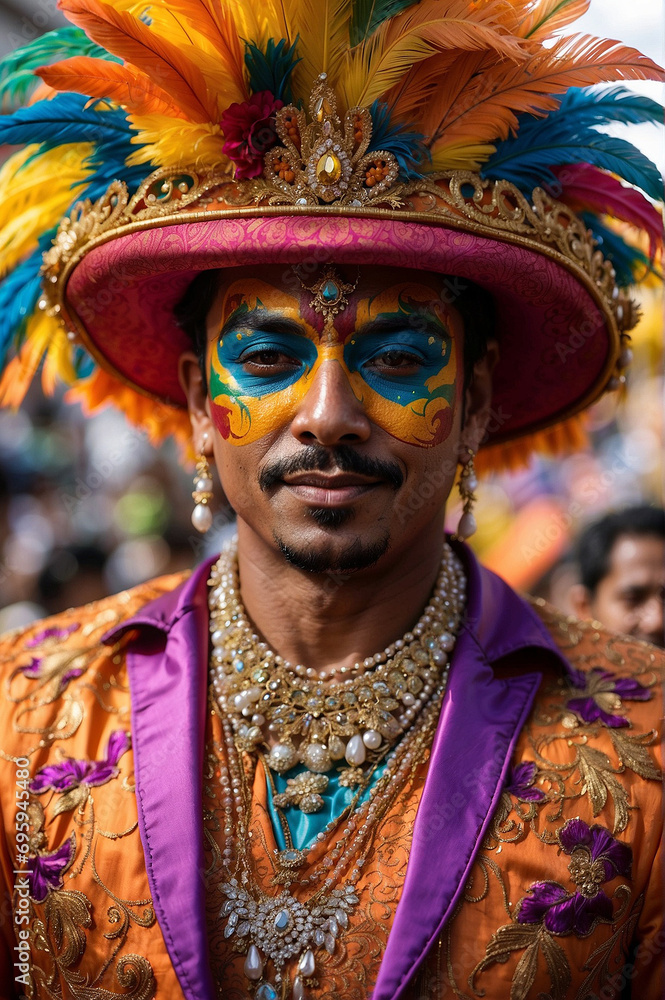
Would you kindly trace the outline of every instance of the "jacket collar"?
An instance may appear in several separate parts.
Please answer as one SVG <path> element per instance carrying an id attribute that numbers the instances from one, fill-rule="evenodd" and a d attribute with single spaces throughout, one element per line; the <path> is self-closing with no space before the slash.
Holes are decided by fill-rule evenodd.
<path id="1" fill-rule="evenodd" d="M 519 650 L 530 648 L 540 648 L 553 656 L 566 674 L 571 668 L 534 609 L 497 575 L 480 564 L 471 549 L 463 543 L 451 543 L 464 563 L 467 579 L 467 605 L 463 628 L 482 651 L 486 660 L 493 664 Z M 200 600 L 201 587 L 209 577 L 211 567 L 218 557 L 214 556 L 197 566 L 189 578 L 173 590 L 164 594 L 145 605 L 138 613 L 108 631 L 101 640 L 106 643 L 115 642 L 125 633 L 131 630 L 155 629 L 166 635 L 187 614 L 207 614 L 207 603 Z"/>
<path id="2" fill-rule="evenodd" d="M 535 612 L 498 577 L 480 566 L 468 547 L 457 547 L 467 569 L 467 615 L 452 658 L 449 685 L 432 749 L 429 771 L 416 820 L 404 887 L 373 994 L 373 1000 L 398 1000 L 453 913 L 500 796 L 516 741 L 530 710 L 540 681 L 543 660 L 549 659 L 564 672 L 570 669 Z M 199 566 L 182 585 L 144 606 L 138 613 L 104 635 L 109 643 L 132 631 L 127 647 L 139 826 L 154 906 L 170 957 L 187 1000 L 215 1000 L 207 952 L 202 812 L 202 782 L 206 702 L 208 642 L 207 582 L 212 559 Z M 535 672 L 504 677 L 500 661 L 519 650 L 532 650 Z M 458 803 L 449 815 L 450 803 Z"/>

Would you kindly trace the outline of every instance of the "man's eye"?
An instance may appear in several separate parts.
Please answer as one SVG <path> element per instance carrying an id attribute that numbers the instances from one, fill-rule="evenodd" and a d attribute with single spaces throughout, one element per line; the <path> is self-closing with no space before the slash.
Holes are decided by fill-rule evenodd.
<path id="1" fill-rule="evenodd" d="M 275 349 L 265 349 L 252 352 L 243 356 L 240 360 L 245 367 L 249 366 L 254 369 L 261 368 L 265 369 L 279 367 L 297 367 L 298 363 L 295 359 Z"/>
<path id="2" fill-rule="evenodd" d="M 402 370 L 417 367 L 422 364 L 422 358 L 409 352 L 401 350 L 389 350 L 377 355 L 373 358 L 371 363 L 381 367 Z"/>

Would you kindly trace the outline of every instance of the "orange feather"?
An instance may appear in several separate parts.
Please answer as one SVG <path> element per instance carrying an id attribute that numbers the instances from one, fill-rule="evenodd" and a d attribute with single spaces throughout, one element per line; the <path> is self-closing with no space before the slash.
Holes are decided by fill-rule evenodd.
<path id="1" fill-rule="evenodd" d="M 158 113 L 178 118 L 184 117 L 182 111 L 173 103 L 168 95 L 145 74 L 133 68 L 96 58 L 79 56 L 38 68 L 35 72 L 44 82 L 57 91 L 72 91 L 96 98 L 107 98 L 116 102 L 131 113 L 140 114 Z"/>
<path id="2" fill-rule="evenodd" d="M 198 66 L 183 53 L 184 45 L 179 49 L 172 43 L 161 37 L 142 21 L 128 12 L 117 9 L 101 0 L 59 0 L 59 5 L 70 21 L 82 28 L 92 40 L 160 82 L 163 87 L 191 121 L 200 122 L 215 120 L 216 103 L 208 93 L 204 78 Z"/>
<path id="3" fill-rule="evenodd" d="M 542 40 L 549 37 L 555 32 L 572 23 L 586 13 L 590 5 L 591 0 L 543 0 L 534 7 L 530 2 L 527 6 L 532 8 L 520 22 L 517 31 L 521 37 Z"/>
<path id="4" fill-rule="evenodd" d="M 556 97 L 571 87 L 583 87 L 614 80 L 639 79 L 665 80 L 665 72 L 654 62 L 634 49 L 616 41 L 599 39 L 584 34 L 561 38 L 549 49 L 542 48 L 520 64 L 502 62 L 489 68 L 472 79 L 472 73 L 464 72 L 465 79 L 457 84 L 454 89 L 458 96 L 452 101 L 449 96 L 447 76 L 444 107 L 433 102 L 422 129 L 429 135 L 432 148 L 442 140 L 449 144 L 472 141 L 476 143 L 505 139 L 517 125 L 517 113 L 524 112 L 540 115 L 555 109 L 559 102 Z"/>
<path id="5" fill-rule="evenodd" d="M 224 73 L 227 80 L 225 89 L 228 89 L 228 82 L 232 83 L 237 92 L 233 99 L 238 102 L 246 100 L 249 96 L 245 75 L 244 58 L 244 46 L 239 35 L 238 28 L 231 10 L 212 0 L 169 0 L 166 10 L 173 16 L 180 15 L 212 45 L 220 59 L 219 71 Z"/>

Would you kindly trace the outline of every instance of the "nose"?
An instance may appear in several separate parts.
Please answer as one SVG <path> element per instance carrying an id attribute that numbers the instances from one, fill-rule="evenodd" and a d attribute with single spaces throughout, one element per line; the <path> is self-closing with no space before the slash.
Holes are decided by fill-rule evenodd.
<path id="1" fill-rule="evenodd" d="M 639 629 L 642 636 L 652 643 L 659 646 L 665 645 L 665 632 L 663 598 L 663 593 L 658 594 L 653 594 L 640 610 L 639 623 Z"/>
<path id="2" fill-rule="evenodd" d="M 330 358 L 321 364 L 291 425 L 292 434 L 303 444 L 316 443 L 329 446 L 344 443 L 359 443 L 367 441 L 371 433 L 371 424 L 365 413 L 362 403 L 355 395 L 346 372 L 338 360 Z"/>

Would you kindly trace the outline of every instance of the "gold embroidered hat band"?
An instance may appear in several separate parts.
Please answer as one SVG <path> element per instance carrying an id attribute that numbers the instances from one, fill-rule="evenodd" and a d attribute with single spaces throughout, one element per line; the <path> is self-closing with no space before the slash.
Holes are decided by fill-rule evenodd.
<path id="1" fill-rule="evenodd" d="M 154 4 L 147 19 L 113 3 L 61 0 L 62 11 L 82 30 L 70 40 L 70 58 L 58 61 L 63 46 L 41 42 L 39 74 L 50 97 L 0 121 L 0 139 L 27 146 L 8 161 L 0 178 L 0 204 L 5 203 L 5 242 L 0 244 L 0 263 L 7 276 L 0 292 L 8 320 L 4 351 L 18 349 L 0 386 L 3 402 L 17 403 L 41 361 L 47 386 L 64 377 L 91 409 L 111 399 L 156 438 L 170 432 L 188 435 L 176 359 L 190 344 L 174 318 L 173 308 L 201 270 L 313 260 L 338 264 L 350 288 L 363 263 L 440 272 L 444 294 L 451 303 L 465 281 L 474 281 L 493 294 L 500 351 L 489 440 L 503 463 L 532 447 L 556 448 L 580 440 L 576 415 L 606 390 L 620 386 L 630 358 L 628 333 L 638 317 L 629 290 L 652 266 L 659 249 L 662 187 L 658 171 L 636 148 L 601 131 L 615 121 L 657 121 L 662 111 L 656 103 L 619 87 L 600 93 L 590 84 L 634 78 L 664 78 L 660 67 L 621 43 L 561 34 L 585 4 L 440 0 L 364 5 L 340 1 L 321 24 L 302 24 L 297 3 L 222 1 L 204 25 L 200 6 Z M 6 72 L 5 87 L 11 91 L 13 75 L 36 66 L 29 45 Z"/>

